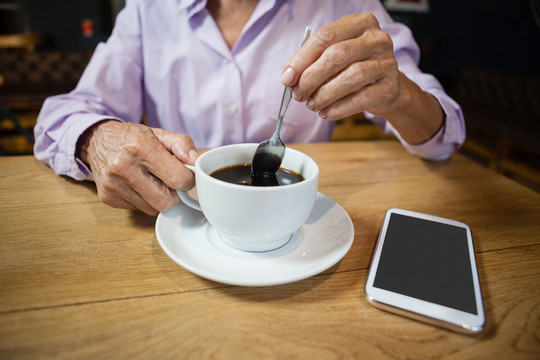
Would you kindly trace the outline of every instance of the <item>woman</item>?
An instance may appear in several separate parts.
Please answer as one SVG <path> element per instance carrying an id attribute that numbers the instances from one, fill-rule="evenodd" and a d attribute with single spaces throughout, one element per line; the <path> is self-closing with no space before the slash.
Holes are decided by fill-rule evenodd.
<path id="1" fill-rule="evenodd" d="M 372 121 L 397 137 L 409 152 L 426 159 L 439 160 L 448 158 L 464 141 L 464 123 L 460 108 L 445 92 L 433 76 L 422 73 L 417 66 L 419 51 L 408 29 L 392 21 L 378 0 L 207 0 L 150 1 L 132 0 L 119 15 L 113 32 L 107 43 L 98 46 L 76 89 L 69 94 L 52 97 L 45 102 L 35 129 L 35 156 L 48 163 L 57 173 L 95 181 L 100 199 L 111 206 L 140 210 L 153 215 L 171 208 L 179 202 L 174 189 L 187 190 L 194 185 L 193 175 L 182 164 L 193 164 L 198 155 L 195 147 L 206 148 L 232 143 L 259 142 L 270 137 L 273 131 L 284 85 L 294 86 L 292 102 L 284 119 L 281 136 L 285 143 L 323 141 L 330 140 L 333 121 L 362 111 Z M 309 25 L 315 30 L 303 47 L 298 49 L 304 30 Z M 144 113 L 147 125 L 139 124 Z"/>

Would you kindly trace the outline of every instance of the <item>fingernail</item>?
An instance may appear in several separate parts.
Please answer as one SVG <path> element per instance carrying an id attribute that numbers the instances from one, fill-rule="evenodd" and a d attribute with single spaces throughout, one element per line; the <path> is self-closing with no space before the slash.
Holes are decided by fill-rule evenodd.
<path id="1" fill-rule="evenodd" d="M 294 71 L 291 67 L 287 67 L 287 69 L 282 73 L 281 78 L 281 82 L 285 85 L 292 85 L 292 83 L 294 79 Z"/>
<path id="2" fill-rule="evenodd" d="M 197 151 L 193 149 L 190 149 L 188 153 L 191 160 L 195 160 L 199 155 Z"/>
<path id="3" fill-rule="evenodd" d="M 315 108 L 315 104 L 312 98 L 311 98 L 307 101 L 306 105 L 308 109 L 313 110 Z"/>
<path id="4" fill-rule="evenodd" d="M 294 99 L 298 101 L 301 101 L 303 95 L 301 91 L 298 87 L 295 87 L 292 94 Z"/>
<path id="5" fill-rule="evenodd" d="M 327 118 L 327 113 L 324 111 L 320 111 L 318 114 L 320 118 L 325 119 Z"/>

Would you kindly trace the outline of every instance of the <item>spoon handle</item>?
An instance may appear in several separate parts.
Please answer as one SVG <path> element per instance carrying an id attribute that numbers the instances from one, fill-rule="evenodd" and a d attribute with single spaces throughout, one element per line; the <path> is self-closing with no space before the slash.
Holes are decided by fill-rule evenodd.
<path id="1" fill-rule="evenodd" d="M 278 116 L 279 119 L 283 118 L 284 115 L 287 109 L 292 97 L 292 92 L 293 88 L 289 86 L 287 86 L 284 91 L 281 102 L 280 109 Z"/>
<path id="2" fill-rule="evenodd" d="M 286 86 L 283 94 L 279 112 L 278 116 L 278 120 L 275 133 L 279 136 L 281 126 L 283 118 L 291 100 L 293 87 L 290 86 Z M 311 26 L 307 26 L 305 30 L 302 42 L 299 48 L 301 48 L 309 37 L 311 32 Z"/>

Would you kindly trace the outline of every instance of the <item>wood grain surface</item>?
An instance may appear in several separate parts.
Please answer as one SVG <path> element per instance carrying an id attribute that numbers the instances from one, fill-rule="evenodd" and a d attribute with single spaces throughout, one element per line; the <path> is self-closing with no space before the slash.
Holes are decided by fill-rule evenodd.
<path id="1" fill-rule="evenodd" d="M 371 359 L 378 358 L 401 359 L 540 359 L 540 194 L 479 166 L 459 154 L 444 162 L 427 162 L 410 155 L 395 141 L 369 141 L 291 145 L 313 157 L 320 167 L 319 191 L 339 203 L 351 217 L 355 232 L 353 247 L 340 262 L 322 273 L 301 281 L 270 287 L 237 287 L 205 280 L 185 270 L 169 259 L 158 244 L 155 234 L 155 219 L 138 212 L 114 209 L 99 202 L 93 182 L 77 182 L 60 176 L 31 156 L 0 158 L 0 359 L 123 359 Z M 486 315 L 486 329 L 477 336 L 463 335 L 382 311 L 369 304 L 364 295 L 365 281 L 377 235 L 386 211 L 393 206 L 454 219 L 468 224 L 472 231 Z"/>

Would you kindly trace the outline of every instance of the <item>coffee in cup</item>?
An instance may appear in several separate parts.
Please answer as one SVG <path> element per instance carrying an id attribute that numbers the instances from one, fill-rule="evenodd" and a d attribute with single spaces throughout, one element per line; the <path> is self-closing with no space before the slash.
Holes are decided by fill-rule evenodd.
<path id="1" fill-rule="evenodd" d="M 209 175 L 220 180 L 241 185 L 254 186 L 281 186 L 293 184 L 304 180 L 304 178 L 299 174 L 291 170 L 280 167 L 274 175 L 265 177 L 263 180 L 268 180 L 263 182 L 260 178 L 254 178 L 252 171 L 251 164 L 240 164 L 238 165 L 229 166 L 218 170 Z"/>

